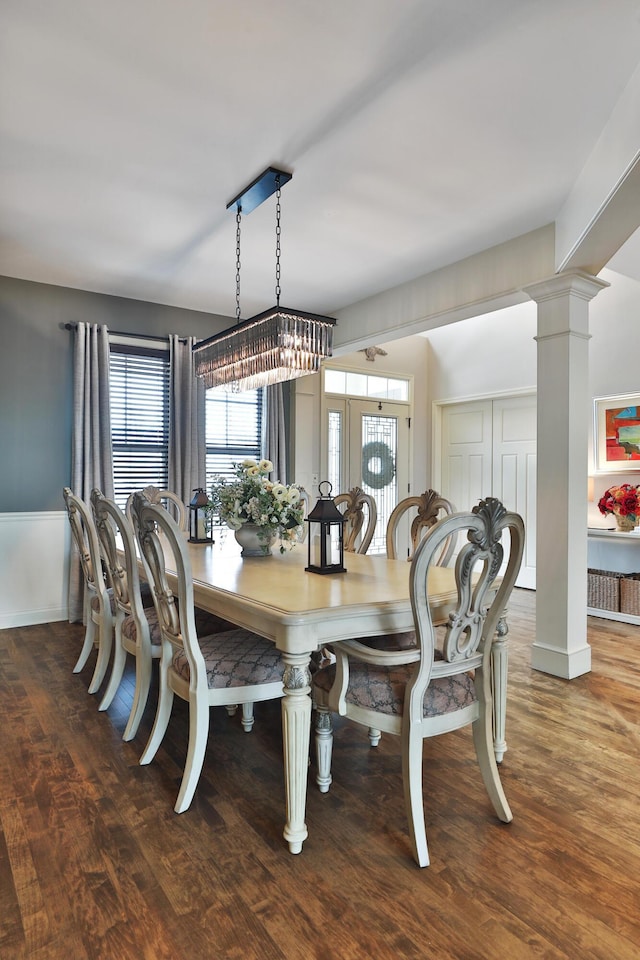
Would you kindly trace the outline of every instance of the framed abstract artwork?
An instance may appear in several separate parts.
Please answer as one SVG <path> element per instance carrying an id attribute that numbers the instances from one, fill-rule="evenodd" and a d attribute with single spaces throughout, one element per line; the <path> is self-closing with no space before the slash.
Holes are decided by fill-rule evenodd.
<path id="1" fill-rule="evenodd" d="M 612 473 L 616 473 L 631 470 L 640 471 L 640 394 L 594 399 L 594 451 L 597 470 Z"/>

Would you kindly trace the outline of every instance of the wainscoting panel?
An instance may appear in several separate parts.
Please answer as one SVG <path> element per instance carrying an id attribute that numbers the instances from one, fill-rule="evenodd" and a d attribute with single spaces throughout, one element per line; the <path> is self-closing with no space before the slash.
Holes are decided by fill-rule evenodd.
<path id="1" fill-rule="evenodd" d="M 66 512 L 0 513 L 0 629 L 63 620 L 67 618 L 67 597 L 69 570 L 70 531 Z"/>

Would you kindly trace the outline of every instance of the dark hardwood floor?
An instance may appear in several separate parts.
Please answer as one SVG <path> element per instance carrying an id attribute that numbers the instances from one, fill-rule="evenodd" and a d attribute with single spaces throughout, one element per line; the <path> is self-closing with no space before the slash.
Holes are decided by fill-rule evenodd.
<path id="1" fill-rule="evenodd" d="M 257 705 L 254 732 L 243 734 L 239 719 L 216 709 L 203 773 L 191 810 L 179 816 L 172 812 L 186 751 L 187 709 L 177 700 L 167 737 L 152 765 L 142 768 L 137 762 L 151 725 L 155 702 L 150 703 L 137 738 L 126 745 L 121 739 L 131 699 L 132 671 L 109 711 L 98 713 L 98 697 L 86 693 L 94 658 L 79 676 L 71 672 L 84 635 L 81 626 L 60 623 L 0 631 L 0 957 L 4 960 L 202 960 L 265 960 L 433 958 L 439 960 L 557 960 L 636 960 L 640 955 L 640 628 L 591 618 L 592 672 L 569 683 L 531 670 L 529 663 L 534 626 L 534 594 L 516 590 L 511 605 L 508 750 L 501 770 L 514 818 L 512 825 L 498 823 L 483 790 L 468 729 L 438 738 L 425 745 L 425 798 L 431 866 L 421 871 L 410 858 L 397 739 L 385 735 L 378 749 L 370 750 L 365 729 L 337 721 L 332 792 L 319 795 L 311 767 L 307 811 L 309 837 L 300 856 L 291 857 L 283 839 L 283 793 L 279 703 Z"/>

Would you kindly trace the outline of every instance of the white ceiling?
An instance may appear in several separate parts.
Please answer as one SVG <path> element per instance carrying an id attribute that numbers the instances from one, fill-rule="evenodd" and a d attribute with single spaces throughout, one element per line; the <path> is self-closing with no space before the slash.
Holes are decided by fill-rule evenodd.
<path id="1" fill-rule="evenodd" d="M 268 165 L 281 165 L 295 174 L 282 191 L 282 304 L 326 313 L 554 220 L 640 59 L 640 4 L 635 0 L 231 0 L 4 0 L 1 10 L 0 91 L 0 274 L 232 315 L 235 309 L 235 221 L 225 204 Z M 242 313 L 246 317 L 274 303 L 275 207 L 272 199 L 242 220 Z"/>

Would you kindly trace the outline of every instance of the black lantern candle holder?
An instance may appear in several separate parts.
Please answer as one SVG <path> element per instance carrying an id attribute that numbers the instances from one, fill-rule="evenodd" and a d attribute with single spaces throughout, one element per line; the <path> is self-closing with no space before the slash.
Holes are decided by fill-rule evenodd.
<path id="1" fill-rule="evenodd" d="M 189 505 L 189 542 L 203 544 L 212 542 L 212 534 L 207 532 L 210 528 L 209 519 L 207 515 L 207 507 L 209 502 L 207 494 L 203 488 L 197 488 L 193 491 L 194 495 Z"/>
<path id="2" fill-rule="evenodd" d="M 327 481 L 322 481 L 319 485 L 320 498 L 305 520 L 309 525 L 308 532 L 308 564 L 305 571 L 321 574 L 345 573 L 343 536 L 344 518 L 331 497 L 332 485 Z M 328 487 L 328 494 L 322 494 L 322 486 Z"/>

